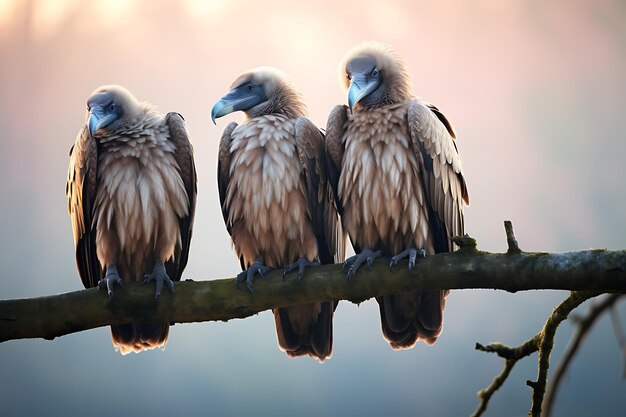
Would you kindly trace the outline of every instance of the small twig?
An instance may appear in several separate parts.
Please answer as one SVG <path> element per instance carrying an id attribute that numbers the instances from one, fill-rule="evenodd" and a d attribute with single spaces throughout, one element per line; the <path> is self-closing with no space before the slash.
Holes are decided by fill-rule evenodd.
<path id="1" fill-rule="evenodd" d="M 512 222 L 508 220 L 504 220 L 504 225 L 507 237 L 508 250 L 507 253 L 512 254 L 520 253 L 522 249 L 520 249 L 513 230 Z"/>
<path id="2" fill-rule="evenodd" d="M 611 294 L 606 297 L 600 302 L 592 306 L 588 314 L 583 318 L 578 320 L 578 327 L 576 332 L 572 338 L 562 359 L 559 363 L 552 379 L 545 398 L 543 406 L 545 417 L 550 417 L 554 401 L 563 377 L 580 345 L 596 321 L 605 310 L 609 308 L 620 298 L 621 294 Z"/>
<path id="3" fill-rule="evenodd" d="M 486 389 L 479 391 L 477 395 L 480 399 L 479 405 L 471 417 L 479 417 L 486 409 L 489 401 L 494 392 L 504 383 L 514 365 L 518 360 L 539 350 L 538 369 L 537 381 L 527 381 L 526 384 L 533 388 L 533 403 L 530 415 L 539 417 L 541 413 L 541 402 L 544 396 L 550 355 L 554 341 L 554 336 L 560 323 L 565 320 L 570 312 L 588 299 L 597 296 L 601 292 L 571 292 L 568 298 L 559 304 L 554 310 L 539 333 L 519 346 L 512 348 L 499 343 L 492 343 L 486 346 L 477 343 L 475 349 L 486 352 L 494 352 L 505 359 L 505 366 L 503 370 Z"/>
<path id="4" fill-rule="evenodd" d="M 505 358 L 505 365 L 501 373 L 495 377 L 491 384 L 486 388 L 476 393 L 480 400 L 478 407 L 470 417 L 479 417 L 486 409 L 491 396 L 500 388 L 519 359 L 528 356 L 538 350 L 538 335 L 535 336 L 519 346 L 514 348 L 509 347 L 500 343 L 491 343 L 486 346 L 476 343 L 475 349 L 484 352 L 494 352 L 500 357 Z"/>
<path id="5" fill-rule="evenodd" d="M 491 384 L 486 388 L 478 392 L 477 395 L 480 399 L 479 405 L 471 416 L 472 417 L 477 417 L 481 415 L 486 409 L 489 401 L 494 392 L 499 389 L 504 382 L 507 378 L 511 371 L 517 361 L 518 360 L 509 359 L 505 361 L 505 365 L 501 373 L 495 377 Z"/>
<path id="6" fill-rule="evenodd" d="M 533 393 L 532 398 L 532 406 L 529 414 L 533 417 L 537 417 L 541 416 L 542 406 L 546 385 L 550 356 L 554 343 L 554 337 L 557 329 L 561 322 L 567 319 L 569 313 L 585 301 L 591 298 L 598 296 L 600 292 L 584 292 L 574 291 L 570 293 L 569 297 L 556 307 L 544 326 L 541 332 L 542 336 L 539 346 L 538 359 L 538 373 L 537 380 L 532 382 Z"/>

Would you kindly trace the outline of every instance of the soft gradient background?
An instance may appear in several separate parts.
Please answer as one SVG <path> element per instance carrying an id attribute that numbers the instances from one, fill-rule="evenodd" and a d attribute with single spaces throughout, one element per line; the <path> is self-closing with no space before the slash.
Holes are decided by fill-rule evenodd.
<path id="1" fill-rule="evenodd" d="M 118 83 L 165 111 L 183 113 L 195 148 L 199 180 L 197 218 L 186 277 L 198 280 L 233 276 L 239 270 L 220 213 L 215 175 L 218 140 L 228 121 L 241 119 L 237 114 L 211 124 L 208 111 L 239 73 L 260 65 L 275 65 L 290 75 L 308 103 L 312 120 L 323 127 L 331 107 L 347 99 L 338 82 L 338 61 L 356 43 L 372 39 L 390 43 L 408 60 L 416 94 L 436 104 L 455 125 L 472 202 L 466 213 L 467 230 L 484 250 L 505 251 L 506 245 L 502 221 L 511 218 L 523 249 L 560 252 L 590 248 L 625 248 L 626 9 L 623 1 L 366 1 L 322 1 L 300 4 L 290 1 L 156 1 L 0 0 L 0 231 L 1 299 L 46 295 L 80 289 L 64 192 L 68 152 L 84 119 L 86 98 L 100 84 Z M 0 344 L 0 414 L 5 415 L 263 415 L 468 416 L 477 404 L 475 392 L 487 385 L 503 366 L 500 358 L 474 351 L 474 342 L 500 341 L 516 345 L 535 333 L 565 293 L 544 291 L 514 294 L 492 291 L 455 291 L 448 296 L 443 335 L 432 348 L 421 344 L 408 351 L 393 352 L 381 337 L 377 304 L 371 300 L 359 306 L 344 302 L 336 310 L 333 358 L 322 365 L 307 358 L 291 360 L 277 349 L 272 315 L 266 312 L 245 320 L 173 326 L 167 349 L 123 357 L 112 349 L 108 327 L 71 335 L 51 341 L 29 340 Z M 556 416 L 623 415 L 626 384 L 620 379 L 623 363 L 607 317 L 599 322 L 568 373 L 556 407 Z M 526 416 L 532 391 L 523 382 L 536 377 L 535 356 L 519 364 L 491 403 L 488 416 Z M 568 323 L 559 329 L 553 360 L 558 360 L 573 329 Z"/>

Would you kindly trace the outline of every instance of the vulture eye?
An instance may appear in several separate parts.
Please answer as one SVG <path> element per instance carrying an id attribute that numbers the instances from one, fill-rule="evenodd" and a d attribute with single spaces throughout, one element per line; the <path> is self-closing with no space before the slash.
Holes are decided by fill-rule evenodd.
<path id="1" fill-rule="evenodd" d="M 379 73 L 378 69 L 375 68 L 372 73 L 372 77 L 377 77 Z"/>
<path id="2" fill-rule="evenodd" d="M 253 87 L 252 84 L 248 84 L 247 89 L 248 91 L 252 91 Z"/>
<path id="3" fill-rule="evenodd" d="M 109 105 L 109 111 L 113 112 L 116 111 L 116 107 L 117 107 L 115 103 L 114 102 Z"/>
<path id="4" fill-rule="evenodd" d="M 347 73 L 346 75 L 348 80 L 351 80 L 352 77 L 350 73 Z"/>

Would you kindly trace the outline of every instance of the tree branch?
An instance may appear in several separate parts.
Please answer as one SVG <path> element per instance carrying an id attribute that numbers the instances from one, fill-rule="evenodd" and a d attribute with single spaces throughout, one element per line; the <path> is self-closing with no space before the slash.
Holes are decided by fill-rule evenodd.
<path id="1" fill-rule="evenodd" d="M 552 408 L 557 391 L 563 377 L 581 343 L 593 325 L 603 312 L 612 307 L 619 298 L 623 296 L 622 294 L 610 294 L 599 302 L 595 304 L 591 307 L 589 312 L 582 320 L 578 320 L 578 327 L 576 332 L 572 338 L 564 355 L 556 369 L 547 392 L 543 405 L 544 412 L 545 417 L 550 417 Z"/>
<path id="2" fill-rule="evenodd" d="M 466 236 L 454 240 L 462 247 L 454 253 L 438 254 L 419 261 L 413 271 L 409 271 L 404 262 L 389 271 L 387 259 L 377 260 L 370 271 L 364 267 L 352 282 L 348 282 L 339 265 L 328 265 L 308 270 L 304 279 L 298 283 L 291 274 L 284 281 L 279 270 L 255 281 L 255 293 L 237 289 L 233 278 L 200 282 L 188 281 L 175 283 L 175 296 L 163 295 L 158 305 L 154 301 L 154 287 L 128 284 L 117 292 L 113 301 L 109 301 L 105 292 L 92 289 L 45 297 L 0 301 L 0 341 L 23 338 L 42 338 L 49 339 L 78 331 L 136 320 L 141 321 L 151 320 L 177 322 L 223 321 L 235 318 L 243 318 L 274 307 L 281 307 L 327 300 L 347 300 L 357 303 L 376 296 L 423 289 L 498 289 L 512 292 L 535 289 L 551 289 L 611 292 L 626 292 L 626 251 L 594 250 L 555 254 L 522 252 L 518 253 L 496 254 L 478 251 L 474 240 Z"/>
<path id="3" fill-rule="evenodd" d="M 541 417 L 542 405 L 545 392 L 550 355 L 554 344 L 554 338 L 557 329 L 561 322 L 567 319 L 569 313 L 585 301 L 600 294 L 597 292 L 572 292 L 569 297 L 556 307 L 539 334 L 540 336 L 538 343 L 538 375 L 536 381 L 527 381 L 527 384 L 533 388 L 531 416 L 536 417 Z"/>
<path id="4" fill-rule="evenodd" d="M 533 401 L 530 416 L 537 417 L 541 415 L 541 404 L 545 390 L 550 355 L 554 342 L 554 336 L 560 323 L 567 318 L 568 314 L 586 300 L 597 296 L 601 292 L 581 292 L 577 291 L 572 293 L 556 307 L 540 331 L 533 337 L 517 347 L 512 348 L 499 343 L 492 343 L 486 346 L 477 343 L 475 349 L 486 352 L 494 352 L 505 359 L 505 366 L 502 372 L 492 382 L 489 387 L 476 393 L 481 402 L 471 417 L 478 417 L 485 411 L 492 395 L 504 382 L 517 361 L 539 350 L 538 367 L 538 376 L 537 381 L 527 381 L 526 383 L 533 388 Z"/>

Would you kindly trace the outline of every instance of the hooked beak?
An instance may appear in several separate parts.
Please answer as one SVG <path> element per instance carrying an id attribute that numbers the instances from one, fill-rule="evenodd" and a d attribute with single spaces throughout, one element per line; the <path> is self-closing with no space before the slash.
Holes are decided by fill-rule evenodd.
<path id="1" fill-rule="evenodd" d="M 348 103 L 350 110 L 365 97 L 374 91 L 379 85 L 379 81 L 376 79 L 367 79 L 366 75 L 357 74 L 353 74 L 348 92 Z"/>
<path id="2" fill-rule="evenodd" d="M 99 129 L 105 127 L 117 118 L 117 114 L 106 114 L 101 106 L 93 106 L 90 110 L 87 126 L 88 124 L 88 128 L 89 134 L 93 139 L 93 134 Z"/>
<path id="3" fill-rule="evenodd" d="M 251 93 L 244 91 L 240 88 L 235 88 L 228 93 L 217 102 L 213 107 L 211 111 L 211 118 L 214 124 L 216 124 L 216 119 L 236 111 L 243 110 L 247 110 L 266 100 L 264 93 L 258 91 L 254 91 Z"/>

